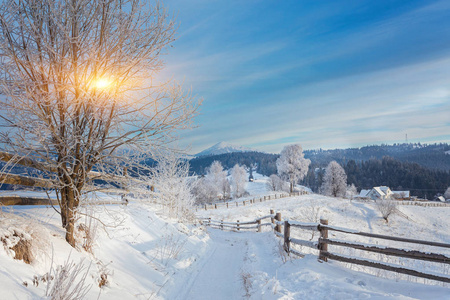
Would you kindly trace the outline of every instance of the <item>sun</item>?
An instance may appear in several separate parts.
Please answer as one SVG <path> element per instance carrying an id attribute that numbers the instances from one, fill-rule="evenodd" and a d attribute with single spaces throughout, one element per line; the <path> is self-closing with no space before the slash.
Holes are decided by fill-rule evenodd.
<path id="1" fill-rule="evenodd" d="M 112 81 L 106 78 L 98 78 L 94 83 L 94 87 L 97 89 L 106 89 L 111 86 Z"/>

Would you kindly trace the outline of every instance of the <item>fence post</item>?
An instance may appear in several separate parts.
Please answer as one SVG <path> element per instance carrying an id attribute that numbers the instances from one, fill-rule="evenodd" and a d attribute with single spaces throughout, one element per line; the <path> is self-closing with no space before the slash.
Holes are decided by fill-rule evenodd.
<path id="1" fill-rule="evenodd" d="M 277 212 L 275 218 L 277 221 L 281 221 L 281 213 Z M 276 223 L 275 230 L 280 233 L 281 233 L 281 225 L 277 224 Z"/>
<path id="2" fill-rule="evenodd" d="M 216 210 L 217 208 L 217 204 L 216 203 L 214 207 L 215 207 Z"/>
<path id="3" fill-rule="evenodd" d="M 262 202 L 262 198 L 260 196 L 260 202 Z"/>
<path id="4" fill-rule="evenodd" d="M 323 256 L 323 253 L 328 251 L 328 246 L 324 241 L 323 243 L 323 239 L 328 239 L 328 229 L 322 228 L 319 225 L 320 230 L 320 234 L 319 243 L 318 247 L 320 252 L 319 253 L 319 259 L 323 260 L 323 261 L 327 262 L 327 258 Z M 324 225 L 328 225 L 328 220 L 324 219 L 320 219 L 320 224 Z"/>
<path id="5" fill-rule="evenodd" d="M 209 226 L 211 226 L 211 218 L 209 216 L 208 221 Z"/>
<path id="6" fill-rule="evenodd" d="M 229 207 L 229 203 L 227 201 L 226 206 L 227 204 L 227 210 Z"/>
<path id="7" fill-rule="evenodd" d="M 270 215 L 273 215 L 274 214 L 274 210 L 272 208 L 270 211 Z M 274 219 L 272 216 L 271 218 L 271 222 L 273 225 L 274 221 Z"/>
<path id="8" fill-rule="evenodd" d="M 222 231 L 223 229 L 223 218 L 221 221 L 221 226 L 220 227 Z"/>
<path id="9" fill-rule="evenodd" d="M 237 220 L 237 231 L 241 230 L 240 229 L 239 220 Z"/>
<path id="10" fill-rule="evenodd" d="M 207 204 L 205 204 L 205 210 L 207 210 Z"/>
<path id="11" fill-rule="evenodd" d="M 245 207 L 245 201 L 244 199 L 243 204 Z"/>
<path id="12" fill-rule="evenodd" d="M 291 226 L 288 221 L 285 221 L 284 224 L 284 249 L 289 255 L 290 251 L 290 226 Z"/>
<path id="13" fill-rule="evenodd" d="M 238 207 L 238 202 L 236 202 L 236 207 Z"/>
<path id="14" fill-rule="evenodd" d="M 261 219 L 257 220 L 257 224 L 258 228 L 257 226 L 257 232 L 261 232 Z"/>

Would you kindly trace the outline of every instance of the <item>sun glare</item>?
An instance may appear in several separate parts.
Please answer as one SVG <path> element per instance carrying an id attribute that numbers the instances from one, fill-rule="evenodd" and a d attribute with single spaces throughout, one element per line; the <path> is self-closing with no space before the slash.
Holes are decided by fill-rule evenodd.
<path id="1" fill-rule="evenodd" d="M 108 88 L 111 84 L 111 81 L 108 79 L 104 78 L 100 78 L 95 81 L 94 85 L 96 89 L 104 89 Z"/>

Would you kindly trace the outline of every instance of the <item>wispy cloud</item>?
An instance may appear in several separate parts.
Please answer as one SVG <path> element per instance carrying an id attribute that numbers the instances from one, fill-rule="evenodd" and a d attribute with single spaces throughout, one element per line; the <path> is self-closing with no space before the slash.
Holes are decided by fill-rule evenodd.
<path id="1" fill-rule="evenodd" d="M 450 2 L 436 1 L 392 4 L 388 3 L 332 1 L 323 5 L 281 4 L 276 7 L 269 1 L 248 2 L 242 3 L 239 11 L 224 2 L 195 1 L 201 3 L 201 8 L 212 14 L 195 21 L 189 20 L 187 30 L 182 33 L 174 55 L 168 57 L 168 65 L 161 78 L 172 76 L 178 79 L 185 79 L 188 86 L 192 85 L 195 93 L 205 97 L 202 113 L 197 120 L 201 127 L 184 135 L 192 144 L 194 152 L 222 140 L 276 152 L 285 144 L 299 142 L 310 148 L 355 145 L 367 143 L 402 141 L 406 132 L 410 138 L 427 140 L 449 138 L 444 132 L 450 132 L 450 103 L 449 94 L 450 72 L 450 40 L 445 38 L 450 32 Z"/>

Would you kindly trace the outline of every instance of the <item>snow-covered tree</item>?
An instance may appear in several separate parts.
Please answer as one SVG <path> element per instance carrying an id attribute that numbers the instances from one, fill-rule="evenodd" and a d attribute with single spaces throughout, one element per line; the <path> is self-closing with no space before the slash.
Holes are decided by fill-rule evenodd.
<path id="1" fill-rule="evenodd" d="M 450 187 L 448 187 L 444 194 L 444 198 L 446 199 L 450 199 Z"/>
<path id="2" fill-rule="evenodd" d="M 380 212 L 383 218 L 387 223 L 388 221 L 389 216 L 395 213 L 397 208 L 397 200 L 393 199 L 390 197 L 386 198 L 388 199 L 378 199 L 374 202 L 377 208 Z"/>
<path id="3" fill-rule="evenodd" d="M 227 172 L 223 170 L 222 164 L 218 161 L 214 161 L 211 165 L 207 170 L 205 177 L 199 182 L 199 186 L 196 190 L 196 193 L 200 198 L 205 196 L 206 200 L 212 200 L 218 197 L 225 199 L 229 198 L 231 189 L 230 184 L 227 178 Z"/>
<path id="4" fill-rule="evenodd" d="M 162 56 L 174 40 L 175 24 L 161 3 L 154 5 L 142 0 L 105 1 L 101 0 L 74 0 L 66 1 L 44 0 L 4 0 L 0 6 L 0 89 L 5 95 L 0 98 L 2 133 L 0 137 L 0 150 L 21 157 L 26 156 L 34 160 L 46 177 L 51 179 L 58 198 L 62 225 L 65 229 L 67 242 L 75 247 L 74 231 L 76 216 L 83 191 L 90 180 L 93 170 L 101 170 L 122 175 L 123 166 L 136 170 L 141 166 L 137 152 L 163 146 L 172 140 L 177 130 L 189 127 L 199 103 L 175 83 L 155 84 L 151 79 L 163 67 Z"/>
<path id="5" fill-rule="evenodd" d="M 154 186 L 156 202 L 158 202 L 168 209 L 169 215 L 172 217 L 182 218 L 188 214 L 190 208 L 194 202 L 194 197 L 191 191 L 192 187 L 191 183 L 189 181 L 189 164 L 174 153 L 165 153 L 157 157 L 157 165 L 154 169 L 150 177 L 150 183 Z"/>
<path id="6" fill-rule="evenodd" d="M 281 152 L 280 157 L 276 162 L 278 175 L 282 178 L 285 178 L 290 184 L 290 192 L 294 192 L 294 187 L 296 183 L 304 178 L 308 171 L 309 166 L 311 161 L 309 159 L 305 159 L 301 145 L 297 144 L 285 146 Z"/>
<path id="7" fill-rule="evenodd" d="M 356 194 L 357 196 L 357 190 L 354 184 L 352 183 L 351 185 L 347 185 L 346 193 L 345 197 L 349 199 L 352 199 Z"/>
<path id="8" fill-rule="evenodd" d="M 238 198 L 242 196 L 245 192 L 245 186 L 247 182 L 247 173 L 245 168 L 237 164 L 232 168 L 231 172 L 232 182 L 232 188 L 233 196 L 234 198 Z"/>
<path id="9" fill-rule="evenodd" d="M 347 176 L 343 168 L 335 161 L 331 161 L 325 170 L 325 174 L 323 179 L 323 183 L 321 189 L 323 194 L 328 196 L 339 197 L 344 197 L 346 193 L 347 183 Z"/>
<path id="10" fill-rule="evenodd" d="M 273 174 L 267 179 L 266 184 L 267 190 L 272 191 L 280 191 L 284 190 L 283 187 L 284 183 L 285 183 L 280 177 L 275 174 Z"/>
<path id="11" fill-rule="evenodd" d="M 211 185 L 211 182 L 209 181 L 204 177 L 197 179 L 193 185 L 192 192 L 195 197 L 196 203 L 202 204 L 210 202 L 215 199 L 217 198 L 217 189 Z"/>

